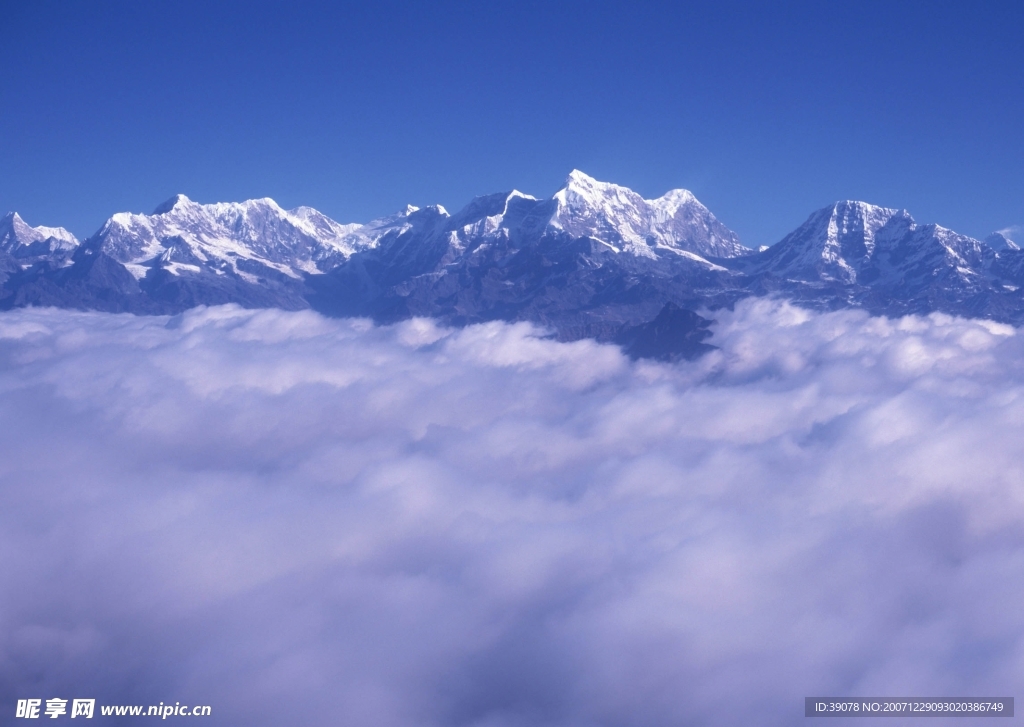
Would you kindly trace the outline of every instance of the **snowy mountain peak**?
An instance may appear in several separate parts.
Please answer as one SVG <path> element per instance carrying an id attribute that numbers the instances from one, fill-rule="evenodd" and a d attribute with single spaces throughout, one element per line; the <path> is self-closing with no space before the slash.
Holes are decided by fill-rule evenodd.
<path id="1" fill-rule="evenodd" d="M 253 199 L 245 201 L 243 204 L 251 208 L 268 208 L 276 212 L 284 212 L 283 208 L 273 199 L 269 197 L 262 197 L 264 198 Z"/>
<path id="2" fill-rule="evenodd" d="M 868 225 L 883 224 L 894 216 L 900 213 L 900 210 L 873 205 L 862 201 L 850 200 L 836 201 L 830 208 L 834 218 L 844 220 L 861 222 Z"/>
<path id="3" fill-rule="evenodd" d="M 30 226 L 23 220 L 17 212 L 11 212 L 0 219 L 0 250 L 11 254 L 18 258 L 28 258 L 69 252 L 79 245 L 78 239 L 66 229 L 60 227 Z"/>
<path id="4" fill-rule="evenodd" d="M 904 217 L 906 223 L 912 225 L 913 221 L 908 212 L 872 205 L 861 201 L 847 200 L 837 202 L 832 205 L 825 240 L 827 248 L 845 256 L 852 252 L 855 256 L 866 255 L 870 256 L 873 252 L 875 233 L 896 217 Z"/>
<path id="5" fill-rule="evenodd" d="M 566 178 L 565 187 L 585 187 L 606 186 L 606 183 L 602 183 L 578 169 L 573 169 Z"/>
<path id="6" fill-rule="evenodd" d="M 574 169 L 567 177 L 564 187 L 555 194 L 554 198 L 560 206 L 575 207 L 598 207 L 607 202 L 633 204 L 642 198 L 630 189 L 610 183 L 601 182 L 578 170 Z"/>
<path id="7" fill-rule="evenodd" d="M 925 285 L 929 275 L 942 273 L 966 291 L 977 284 L 979 270 L 985 269 L 992 261 L 992 251 L 980 242 L 934 224 L 919 226 L 907 211 L 881 207 L 857 201 L 841 201 L 813 213 L 803 225 L 749 263 L 748 270 L 755 273 L 770 273 L 784 280 L 838 283 L 846 285 Z"/>
<path id="8" fill-rule="evenodd" d="M 374 239 L 360 233 L 362 225 L 342 225 L 307 206 L 286 212 L 271 198 L 253 199 L 237 203 L 200 204 L 179 193 L 159 206 L 152 215 L 121 213 L 113 215 L 90 242 L 122 264 L 138 279 L 146 278 L 150 270 L 159 268 L 175 276 L 186 274 L 234 275 L 251 283 L 266 277 L 283 276 L 296 279 L 330 269 L 356 251 L 372 245 Z"/>
<path id="9" fill-rule="evenodd" d="M 732 257 L 748 254 L 749 250 L 741 245 L 735 234 L 719 222 L 689 191 L 681 189 L 672 190 L 656 200 L 647 200 L 627 187 L 599 181 L 578 170 L 573 170 L 567 178 L 566 185 L 552 197 L 556 207 L 548 225 L 576 237 L 589 237 L 617 252 L 625 251 L 643 257 L 656 258 L 663 254 L 692 254 L 704 257 Z"/>
<path id="10" fill-rule="evenodd" d="M 452 217 L 454 227 L 460 227 L 486 221 L 485 227 L 479 231 L 493 231 L 503 223 L 511 205 L 515 204 L 516 200 L 523 200 L 533 203 L 537 202 L 536 198 L 522 193 L 516 190 L 509 192 L 503 192 L 475 197 L 462 209 Z"/>
<path id="11" fill-rule="evenodd" d="M 630 188 L 612 183 L 600 181 L 575 168 L 567 177 L 564 187 L 553 197 L 565 204 L 580 203 L 594 205 L 600 205 L 605 202 L 633 205 L 644 203 L 661 207 L 675 209 L 684 204 L 699 203 L 691 192 L 685 189 L 673 189 L 654 200 L 646 200 Z"/>
<path id="12" fill-rule="evenodd" d="M 677 207 L 681 205 L 697 202 L 695 196 L 688 190 L 679 188 L 671 190 L 655 200 L 647 200 L 652 204 L 658 204 L 666 206 L 673 205 Z"/>
<path id="13" fill-rule="evenodd" d="M 2 218 L 0 218 L 0 236 L 16 235 L 20 232 L 25 235 L 25 231 L 33 229 L 27 225 L 17 212 L 9 212 Z"/>
<path id="14" fill-rule="evenodd" d="M 382 217 L 373 219 L 364 226 L 369 227 L 377 227 L 399 223 L 406 220 L 411 216 L 421 211 L 420 207 L 412 205 L 407 205 L 395 213 Z"/>
<path id="15" fill-rule="evenodd" d="M 844 200 L 836 201 L 832 206 L 833 210 L 856 214 L 869 214 L 875 211 L 894 213 L 899 210 L 883 207 L 859 200 L 849 200 Z"/>
<path id="16" fill-rule="evenodd" d="M 877 233 L 897 217 L 902 228 L 913 227 L 913 219 L 905 212 L 853 200 L 843 200 L 812 213 L 806 222 L 760 256 L 754 263 L 760 272 L 770 272 L 783 278 L 802 280 L 833 280 L 846 283 L 855 282 L 861 270 L 874 253 Z"/>
<path id="17" fill-rule="evenodd" d="M 167 213 L 177 208 L 179 209 L 193 203 L 186 195 L 178 193 L 160 205 L 154 210 L 153 215 L 158 215 Z"/>
<path id="18" fill-rule="evenodd" d="M 985 242 L 993 249 L 997 251 L 1010 250 L 1018 250 L 1022 248 L 1017 243 L 1005 234 L 1005 231 L 997 231 L 985 238 Z"/>

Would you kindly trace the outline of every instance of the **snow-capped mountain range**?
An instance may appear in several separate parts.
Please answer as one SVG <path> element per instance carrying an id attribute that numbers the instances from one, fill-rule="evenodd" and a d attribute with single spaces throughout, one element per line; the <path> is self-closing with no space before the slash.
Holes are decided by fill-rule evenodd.
<path id="1" fill-rule="evenodd" d="M 818 211 L 779 243 L 756 252 L 749 249 L 687 190 L 674 190 L 648 201 L 631 190 L 572 171 L 563 188 L 546 200 L 515 191 L 479 197 L 453 216 L 440 206 L 407 209 L 367 224 L 340 224 L 308 206 L 285 211 L 269 198 L 236 203 L 198 204 L 179 194 L 149 214 L 115 213 L 93 236 L 81 242 L 63 228 L 31 227 L 13 212 L 0 220 L 0 306 L 49 305 L 142 313 L 173 313 L 195 305 L 234 302 L 247 306 L 312 307 L 333 315 L 369 315 L 383 321 L 428 314 L 456 324 L 492 319 L 531 320 L 550 325 L 562 339 L 589 336 L 626 341 L 641 335 L 650 349 L 653 330 L 684 337 L 702 329 L 686 311 L 727 305 L 744 296 L 768 293 L 787 296 L 814 307 L 862 306 L 878 314 L 941 311 L 1020 323 L 1024 318 L 1024 251 L 1002 233 L 981 242 L 935 225 L 918 225 L 907 212 L 852 201 L 840 202 Z"/>
<path id="2" fill-rule="evenodd" d="M 319 274 L 366 245 L 356 231 L 359 225 L 340 225 L 308 206 L 286 211 L 269 198 L 236 203 L 200 205 L 181 195 L 177 195 L 149 215 L 120 213 L 110 218 L 96 235 L 99 250 L 121 263 L 138 279 L 144 279 L 152 269 L 161 268 L 175 275 L 212 271 L 219 274 L 231 273 L 255 284 L 257 276 L 246 271 L 254 265 L 262 265 L 294 278 L 301 278 L 301 272 Z"/>

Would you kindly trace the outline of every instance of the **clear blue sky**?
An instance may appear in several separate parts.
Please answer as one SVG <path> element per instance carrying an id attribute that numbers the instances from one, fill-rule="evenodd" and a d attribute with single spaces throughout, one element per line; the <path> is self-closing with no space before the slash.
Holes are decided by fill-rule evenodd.
<path id="1" fill-rule="evenodd" d="M 0 211 L 17 210 L 32 224 L 62 225 L 85 237 L 115 211 L 148 211 L 178 191 L 205 203 L 271 195 L 286 207 L 308 203 L 342 222 L 365 221 L 412 203 L 460 207 L 475 195 L 515 188 L 538 195 L 554 193 L 572 167 L 654 197 L 673 187 L 688 187 L 749 245 L 773 243 L 831 200 L 851 198 L 910 210 L 920 222 L 936 222 L 975 236 L 1024 222 L 1024 2 L 603 3 L 599 2 L 332 3 L 76 2 L 0 0 Z"/>

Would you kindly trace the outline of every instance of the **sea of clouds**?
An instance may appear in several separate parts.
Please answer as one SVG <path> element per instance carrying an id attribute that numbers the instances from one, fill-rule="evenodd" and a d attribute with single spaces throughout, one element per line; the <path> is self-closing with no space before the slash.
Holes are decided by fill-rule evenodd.
<path id="1" fill-rule="evenodd" d="M 816 314 L 766 299 L 715 313 L 715 352 L 689 364 L 632 363 L 613 345 L 556 342 L 528 324 L 491 323 L 452 331 L 422 319 L 387 327 L 299 312 L 206 308 L 167 318 L 32 309 L 0 314 L 0 707 L 12 716 L 17 698 L 96 698 L 99 704 L 209 704 L 209 725 L 500 726 L 803 724 L 804 696 L 1014 696 L 1024 671 L 1024 335 L 1008 326 L 938 315 L 889 320 L 854 311 Z"/>

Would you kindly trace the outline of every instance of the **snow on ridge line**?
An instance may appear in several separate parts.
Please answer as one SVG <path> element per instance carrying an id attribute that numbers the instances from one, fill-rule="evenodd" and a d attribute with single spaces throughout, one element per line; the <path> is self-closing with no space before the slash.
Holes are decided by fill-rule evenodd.
<path id="1" fill-rule="evenodd" d="M 52 227 L 41 225 L 34 227 L 25 222 L 18 212 L 12 211 L 0 219 L 0 247 L 9 248 L 44 241 L 51 238 L 71 246 L 76 246 L 81 243 L 74 234 L 62 227 Z"/>
<path id="2" fill-rule="evenodd" d="M 250 263 L 246 263 L 247 276 L 238 266 L 243 259 L 294 278 L 331 270 L 357 252 L 375 247 L 384 236 L 411 234 L 421 237 L 441 235 L 452 216 L 441 204 L 418 208 L 411 205 L 394 215 L 365 223 L 341 224 L 308 205 L 285 210 L 270 196 L 236 202 L 199 203 L 180 192 L 156 207 L 153 213 L 115 212 L 89 240 L 91 245 L 127 267 L 136 278 L 146 277 L 148 270 L 160 266 L 173 276 L 183 272 L 220 273 L 231 271 L 247 280 L 252 275 Z M 523 229 L 528 236 L 541 236 L 554 229 L 563 229 L 574 237 L 589 237 L 607 242 L 612 248 L 636 256 L 657 259 L 666 253 L 687 250 L 703 263 L 705 256 L 730 256 L 728 245 L 738 245 L 734 234 L 719 224 L 688 190 L 671 190 L 655 200 L 646 200 L 627 187 L 598 181 L 579 170 L 571 171 L 566 188 L 551 198 L 556 203 L 548 219 L 527 215 Z M 506 226 L 502 220 L 512 213 L 507 225 L 524 225 L 521 209 L 511 205 L 514 198 L 540 203 L 538 199 L 514 188 L 484 224 L 465 233 L 486 236 Z M 560 197 L 571 202 L 577 209 L 569 220 L 562 214 Z M 548 208 L 537 208 L 545 216 Z"/>

